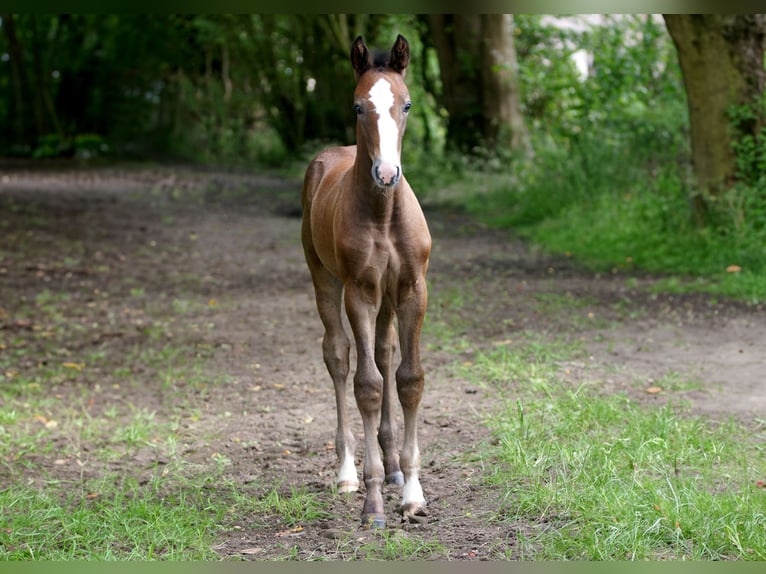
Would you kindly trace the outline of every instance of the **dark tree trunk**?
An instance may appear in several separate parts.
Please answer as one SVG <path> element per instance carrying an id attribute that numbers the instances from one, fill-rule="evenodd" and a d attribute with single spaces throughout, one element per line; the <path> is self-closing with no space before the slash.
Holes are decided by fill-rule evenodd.
<path id="1" fill-rule="evenodd" d="M 14 16 L 10 14 L 2 14 L 3 27 L 8 41 L 11 70 L 11 80 L 13 93 L 12 110 L 15 144 L 24 144 L 26 139 L 25 126 L 25 97 L 26 87 L 23 57 L 23 47 L 20 42 L 17 34 Z"/>
<path id="2" fill-rule="evenodd" d="M 736 105 L 750 105 L 755 112 L 751 120 L 733 126 L 740 135 L 756 135 L 764 125 L 763 107 L 755 105 L 763 95 L 766 84 L 766 72 L 764 68 L 764 55 L 766 32 L 766 14 L 665 14 L 664 19 L 676 47 L 686 91 L 690 124 L 693 171 L 699 193 L 693 199 L 696 212 L 700 222 L 704 222 L 709 200 L 731 186 L 736 178 L 735 158 L 732 148 L 730 108 Z"/>
<path id="3" fill-rule="evenodd" d="M 524 125 L 518 86 L 517 62 L 513 36 L 513 18 L 508 14 L 468 15 L 431 14 L 428 18 L 430 37 L 439 57 L 442 85 L 442 102 L 449 115 L 447 127 L 447 148 L 466 153 L 474 153 L 486 146 L 493 150 L 530 150 L 528 134 Z"/>
<path id="4" fill-rule="evenodd" d="M 521 109 L 521 100 L 519 91 L 517 58 L 513 37 L 514 24 L 512 14 L 485 14 L 481 16 L 482 26 L 482 65 L 481 72 L 483 83 L 484 109 L 484 137 L 487 144 L 497 149 L 531 152 L 530 142 Z"/>
<path id="5" fill-rule="evenodd" d="M 482 84 L 480 75 L 481 63 L 481 15 L 429 14 L 429 22 L 431 36 L 439 58 L 442 83 L 442 103 L 449 114 L 446 138 L 447 148 L 454 151 L 473 153 L 483 144 Z"/>

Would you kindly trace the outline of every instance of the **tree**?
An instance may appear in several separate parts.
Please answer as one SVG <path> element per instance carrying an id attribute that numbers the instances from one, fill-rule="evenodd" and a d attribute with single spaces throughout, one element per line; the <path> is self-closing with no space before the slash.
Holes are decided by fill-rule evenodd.
<path id="1" fill-rule="evenodd" d="M 514 22 L 511 14 L 481 14 L 482 38 L 482 83 L 485 107 L 484 138 L 495 146 L 503 149 L 531 151 L 530 142 L 521 109 L 521 102 L 518 77 L 518 67 L 514 39 Z"/>
<path id="2" fill-rule="evenodd" d="M 354 113 L 347 94 L 353 91 L 354 80 L 348 63 L 350 44 L 361 33 L 371 47 L 388 45 L 398 31 L 408 36 L 415 64 L 407 78 L 415 104 L 407 145 L 419 151 L 442 146 L 443 117 L 434 95 L 441 86 L 436 50 L 424 47 L 424 20 L 413 15 L 347 14 L 304 15 L 300 14 L 12 14 L 0 18 L 0 153 L 41 157 L 68 156 L 87 157 L 101 153 L 145 157 L 180 157 L 197 160 L 248 160 L 257 155 L 271 162 L 319 142 L 353 143 Z M 494 116 L 481 110 L 488 104 L 481 100 L 476 119 L 494 118 L 486 125 L 480 124 L 475 146 L 521 132 L 503 129 L 507 121 L 508 85 L 512 91 L 514 68 L 504 63 L 513 58 L 509 19 L 487 31 L 494 38 L 476 64 L 494 70 L 480 81 L 479 91 L 494 101 L 488 107 L 499 112 Z M 458 112 L 452 130 L 460 134 Z"/>
<path id="3" fill-rule="evenodd" d="M 734 137 L 757 137 L 765 123 L 762 99 L 766 85 L 766 72 L 764 68 L 764 51 L 766 47 L 766 14 L 663 14 L 666 25 L 676 47 L 687 96 L 693 169 L 698 191 L 694 199 L 695 211 L 701 223 L 705 221 L 709 203 L 734 183 L 737 177 L 736 157 L 732 147 Z M 745 106 L 750 112 L 738 114 L 732 126 L 732 110 Z"/>
<path id="4" fill-rule="evenodd" d="M 449 115 L 447 127 L 447 148 L 473 154 L 484 145 L 494 150 L 515 150 L 528 148 L 529 140 L 524 124 L 519 97 L 516 56 L 513 39 L 513 20 L 511 14 L 478 15 L 432 14 L 428 16 L 430 35 L 439 57 L 442 85 L 441 101 Z"/>

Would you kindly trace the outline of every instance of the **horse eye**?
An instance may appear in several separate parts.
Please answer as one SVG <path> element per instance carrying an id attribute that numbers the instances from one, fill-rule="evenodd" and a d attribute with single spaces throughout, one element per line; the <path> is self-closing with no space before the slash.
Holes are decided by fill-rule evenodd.
<path id="1" fill-rule="evenodd" d="M 407 102 L 404 107 L 404 112 L 407 113 L 409 112 L 412 106 L 412 104 L 411 102 Z"/>
<path id="2" fill-rule="evenodd" d="M 357 115 L 362 115 L 363 111 L 361 106 L 359 104 L 355 104 L 353 107 L 354 110 Z"/>

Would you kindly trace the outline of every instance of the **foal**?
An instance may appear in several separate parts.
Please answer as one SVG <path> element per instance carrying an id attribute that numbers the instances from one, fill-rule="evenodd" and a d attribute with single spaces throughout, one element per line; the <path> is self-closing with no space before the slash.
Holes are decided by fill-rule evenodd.
<path id="1" fill-rule="evenodd" d="M 417 417 L 424 386 L 424 374 L 420 359 L 420 335 L 427 303 L 426 273 L 431 246 L 430 234 L 422 210 L 400 167 L 401 143 L 411 102 L 404 80 L 409 59 L 409 44 L 403 36 L 398 35 L 387 62 L 373 61 L 361 35 L 351 45 L 351 61 L 357 80 L 353 104 L 357 117 L 355 146 L 329 148 L 319 153 L 307 167 L 302 190 L 302 244 L 315 289 L 316 304 L 324 328 L 323 357 L 335 388 L 337 416 L 336 452 L 340 463 L 337 478 L 338 492 L 354 492 L 359 486 L 354 458 L 355 440 L 349 426 L 346 396 L 350 343 L 342 324 L 341 309 L 344 304 L 356 347 L 357 363 L 354 378 L 354 393 L 363 423 L 365 449 L 363 472 L 366 494 L 361 518 L 363 527 L 384 528 L 385 514 L 381 490 L 383 481 L 403 486 L 400 510 L 406 519 L 425 514 L 426 503 L 419 480 L 420 459 L 417 436 Z M 397 426 L 394 415 L 395 391 L 403 410 L 404 436 L 401 458 L 397 450 Z M 392 361 L 396 346 L 395 316 L 397 320 L 401 362 L 393 377 Z"/>

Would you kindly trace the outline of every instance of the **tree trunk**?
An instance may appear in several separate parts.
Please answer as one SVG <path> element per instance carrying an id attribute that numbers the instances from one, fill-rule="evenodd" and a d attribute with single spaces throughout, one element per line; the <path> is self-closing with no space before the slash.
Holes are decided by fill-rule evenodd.
<path id="1" fill-rule="evenodd" d="M 754 106 L 763 95 L 766 84 L 766 73 L 764 69 L 764 55 L 766 32 L 766 14 L 664 14 L 664 20 L 676 47 L 686 91 L 690 124 L 693 171 L 698 189 L 694 204 L 699 221 L 704 223 L 708 202 L 734 183 L 736 176 L 735 156 L 732 150 L 731 123 L 728 113 L 732 105 L 749 105 L 756 111 L 753 120 L 733 126 L 740 135 L 756 135 L 764 125 L 763 108 Z"/>
<path id="2" fill-rule="evenodd" d="M 518 88 L 517 61 L 513 37 L 513 17 L 508 14 L 462 14 L 458 15 L 430 14 L 428 20 L 431 38 L 439 59 L 442 83 L 442 102 L 449 115 L 447 127 L 447 148 L 466 153 L 475 153 L 485 146 L 494 151 L 505 150 L 530 150 L 528 134 L 524 124 Z"/>
<path id="3" fill-rule="evenodd" d="M 531 146 L 521 109 L 518 79 L 518 66 L 514 41 L 514 27 L 513 16 L 509 14 L 485 14 L 481 16 L 482 30 L 482 74 L 485 118 L 484 127 L 484 138 L 488 145 L 496 149 L 531 152 Z"/>
<path id="4" fill-rule="evenodd" d="M 42 44 L 38 27 L 37 22 L 35 22 L 33 28 L 32 47 L 34 78 L 34 89 L 35 97 L 34 102 L 38 136 L 46 134 L 50 132 L 49 126 L 46 117 L 50 120 L 50 124 L 55 132 L 63 138 L 64 134 L 63 128 L 60 122 L 51 96 L 49 87 L 50 83 L 47 79 L 50 75 L 45 73 L 42 52 Z"/>
<path id="5" fill-rule="evenodd" d="M 428 21 L 432 40 L 438 55 L 443 89 L 441 96 L 442 103 L 449 114 L 446 137 L 446 145 L 449 150 L 470 153 L 476 152 L 482 144 L 483 125 L 481 67 L 480 57 L 481 51 L 481 16 L 474 14 L 459 15 L 449 14 L 429 14 Z"/>
<path id="6" fill-rule="evenodd" d="M 23 48 L 18 38 L 16 31 L 14 16 L 11 14 L 2 14 L 3 28 L 7 37 L 9 48 L 9 53 L 11 68 L 11 80 L 13 92 L 13 102 L 12 115 L 14 119 L 15 144 L 21 144 L 25 142 L 25 127 L 24 118 L 25 114 L 24 97 L 25 88 L 23 58 Z"/>

